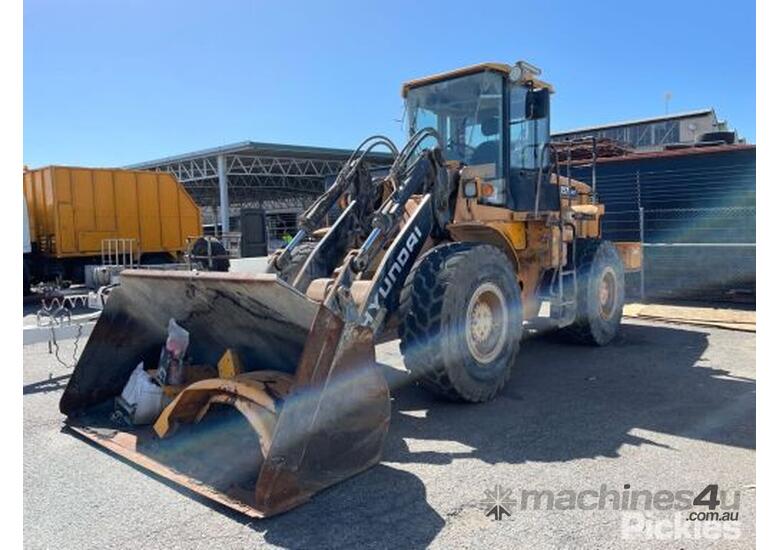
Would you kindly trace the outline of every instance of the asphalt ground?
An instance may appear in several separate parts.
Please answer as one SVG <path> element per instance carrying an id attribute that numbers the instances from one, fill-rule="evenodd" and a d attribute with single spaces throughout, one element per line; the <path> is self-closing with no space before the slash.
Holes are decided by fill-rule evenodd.
<path id="1" fill-rule="evenodd" d="M 459 405 L 436 400 L 407 381 L 396 341 L 378 347 L 378 357 L 393 386 L 393 417 L 381 464 L 318 495 L 307 505 L 271 519 L 252 520 L 165 483 L 63 430 L 57 403 L 70 373 L 49 354 L 46 342 L 24 346 L 24 541 L 27 548 L 249 548 L 270 545 L 287 548 L 681 548 L 753 548 L 755 544 L 755 333 L 631 320 L 625 321 L 618 339 L 605 349 L 563 344 L 548 336 L 526 340 L 512 378 L 497 400 L 484 405 Z M 615 490 L 621 499 L 626 483 L 633 490 L 700 493 L 707 485 L 718 484 L 722 505 L 732 505 L 739 491 L 738 520 L 700 523 L 680 520 L 685 512 L 653 510 L 636 513 L 614 510 L 608 500 L 602 509 L 566 509 L 566 499 L 549 511 L 545 501 L 534 511 L 532 497 L 521 510 L 523 491 L 551 491 L 555 496 Z M 487 514 L 481 501 L 499 485 L 518 501 L 499 522 Z M 61 342 L 66 357 L 72 340 Z"/>

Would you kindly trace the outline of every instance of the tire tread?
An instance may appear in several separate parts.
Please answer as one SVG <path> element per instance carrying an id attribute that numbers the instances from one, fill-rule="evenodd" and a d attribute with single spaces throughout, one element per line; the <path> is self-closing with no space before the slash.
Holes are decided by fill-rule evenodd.
<path id="1" fill-rule="evenodd" d="M 477 253 L 485 255 L 483 262 L 509 262 L 505 255 L 493 246 L 459 242 L 438 246 L 420 258 L 408 277 L 401 291 L 399 312 L 401 320 L 399 331 L 401 351 L 408 367 L 416 378 L 419 385 L 430 392 L 453 401 L 483 402 L 492 399 L 503 387 L 509 379 L 511 369 L 505 369 L 496 384 L 487 391 L 479 391 L 456 383 L 447 371 L 441 345 L 425 345 L 437 338 L 442 331 L 445 292 L 448 285 L 459 283 L 456 279 L 460 264 L 465 261 L 468 255 Z"/>

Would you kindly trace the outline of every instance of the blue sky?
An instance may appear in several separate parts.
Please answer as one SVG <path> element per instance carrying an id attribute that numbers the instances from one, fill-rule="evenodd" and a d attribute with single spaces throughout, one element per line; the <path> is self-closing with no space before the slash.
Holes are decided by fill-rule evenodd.
<path id="1" fill-rule="evenodd" d="M 127 0 L 24 0 L 24 162 L 32 167 L 50 164 L 117 166 L 248 139 L 262 141 L 351 148 L 371 133 L 383 133 L 402 140 L 400 84 L 405 80 L 482 61 L 512 62 L 523 58 L 543 68 L 542 77 L 556 86 L 552 110 L 553 130 L 664 114 L 664 94 L 671 91 L 670 112 L 712 107 L 752 143 L 755 138 L 755 5 L 748 1 L 560 2 L 556 1 L 338 2 Z"/>

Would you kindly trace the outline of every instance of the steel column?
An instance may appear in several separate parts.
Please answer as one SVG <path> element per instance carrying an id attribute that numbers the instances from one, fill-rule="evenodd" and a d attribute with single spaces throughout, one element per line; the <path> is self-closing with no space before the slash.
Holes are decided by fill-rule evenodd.
<path id="1" fill-rule="evenodd" d="M 226 169 L 226 159 L 224 154 L 217 157 L 217 167 L 219 188 L 220 206 L 220 216 L 221 230 L 220 235 L 222 236 L 229 231 L 229 208 L 228 185 Z"/>
<path id="2" fill-rule="evenodd" d="M 640 244 L 641 256 L 640 279 L 640 300 L 643 304 L 646 298 L 645 291 L 645 266 L 646 262 L 645 255 L 645 231 L 644 208 L 645 207 L 639 206 L 638 210 L 639 216 Z"/>

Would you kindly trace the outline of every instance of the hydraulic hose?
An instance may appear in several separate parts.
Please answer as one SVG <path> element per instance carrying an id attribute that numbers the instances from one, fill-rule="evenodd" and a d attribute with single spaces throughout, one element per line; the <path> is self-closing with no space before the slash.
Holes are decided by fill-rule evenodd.
<path id="1" fill-rule="evenodd" d="M 333 183 L 300 217 L 300 228 L 293 238 L 282 250 L 277 253 L 270 263 L 273 269 L 281 269 L 289 261 L 292 251 L 307 237 L 315 230 L 321 221 L 343 193 L 354 175 L 358 167 L 369 153 L 377 147 L 383 145 L 390 151 L 394 161 L 398 158 L 399 152 L 395 144 L 388 137 L 381 135 L 372 135 L 362 141 L 352 153 L 337 175 Z"/>

